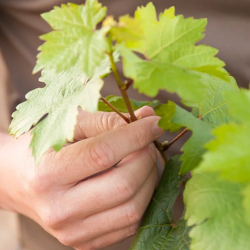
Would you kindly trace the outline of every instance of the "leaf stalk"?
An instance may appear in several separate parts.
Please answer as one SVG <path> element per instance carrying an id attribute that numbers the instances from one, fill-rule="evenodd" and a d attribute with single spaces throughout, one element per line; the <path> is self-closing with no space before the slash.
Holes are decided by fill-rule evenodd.
<path id="1" fill-rule="evenodd" d="M 124 115 L 118 110 L 109 102 L 103 97 L 99 98 L 109 107 L 115 112 L 124 120 L 125 120 L 126 123 L 130 123 L 129 117 L 128 119 L 125 115 Z"/>
<path id="2" fill-rule="evenodd" d="M 171 142 L 165 145 L 163 145 L 163 151 L 166 151 L 177 141 L 185 134 L 186 134 L 187 130 L 188 131 L 186 127 L 182 132 L 175 137 Z"/>

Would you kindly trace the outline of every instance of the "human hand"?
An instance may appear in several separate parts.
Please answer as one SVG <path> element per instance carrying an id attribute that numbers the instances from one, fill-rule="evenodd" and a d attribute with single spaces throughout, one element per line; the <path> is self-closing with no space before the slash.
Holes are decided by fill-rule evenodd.
<path id="1" fill-rule="evenodd" d="M 40 166 L 36 168 L 34 160 L 28 147 L 31 138 L 29 134 L 23 136 L 16 140 L 10 140 L 0 152 L 0 172 L 3 180 L 0 186 L 0 203 L 3 208 L 24 214 L 37 222 L 48 232 L 65 245 L 70 246 L 78 250 L 88 250 L 102 248 L 124 239 L 132 235 L 137 231 L 140 220 L 152 196 L 157 179 L 156 158 L 156 150 L 152 142 L 162 135 L 162 130 L 157 127 L 158 119 L 151 108 L 145 107 L 136 113 L 138 117 L 147 117 L 127 125 L 116 113 L 104 113 L 90 114 L 83 111 L 79 116 L 75 134 L 76 142 L 65 146 L 60 152 L 56 153 L 50 149 L 42 158 Z M 115 164 L 121 160 L 117 167 L 107 172 L 82 182 L 82 180 Z"/>

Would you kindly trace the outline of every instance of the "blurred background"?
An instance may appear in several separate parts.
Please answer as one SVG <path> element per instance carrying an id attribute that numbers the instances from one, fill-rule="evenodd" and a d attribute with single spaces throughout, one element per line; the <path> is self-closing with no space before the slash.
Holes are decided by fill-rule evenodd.
<path id="1" fill-rule="evenodd" d="M 69 1 L 51 0 L 0 0 L 0 131 L 7 131 L 8 125 L 10 121 L 10 114 L 14 111 L 16 104 L 24 100 L 24 95 L 29 91 L 44 84 L 37 81 L 40 73 L 32 76 L 31 73 L 36 61 L 37 48 L 41 43 L 38 36 L 49 31 L 49 26 L 41 19 L 40 14 L 50 10 L 55 6 Z M 219 57 L 226 62 L 226 68 L 236 79 L 240 86 L 248 87 L 250 79 L 250 0 L 152 0 L 158 12 L 175 5 L 177 14 L 182 14 L 186 17 L 192 16 L 196 18 L 208 18 L 208 24 L 205 37 L 201 42 L 205 44 L 219 49 Z M 37 245 L 39 244 L 40 234 L 45 233 L 36 226 L 31 226 L 32 222 L 23 216 L 19 217 L 13 214 L 0 210 L 0 250 L 18 250 L 17 240 L 20 236 L 27 241 L 32 241 Z M 108 13 L 117 17 L 128 13 L 132 15 L 137 6 L 144 5 L 149 1 L 139 0 L 104 0 L 100 2 L 104 5 L 108 6 Z M 118 89 L 112 88 L 114 81 L 112 76 L 106 79 L 103 91 L 103 96 L 110 94 L 119 94 Z M 174 95 L 170 95 L 164 92 L 160 92 L 159 96 L 155 98 L 165 103 L 169 98 L 178 102 L 178 100 Z M 139 95 L 133 89 L 129 89 L 129 96 L 134 99 L 144 100 L 149 98 Z M 178 141 L 170 151 L 170 155 L 179 150 L 184 141 Z M 170 140 L 175 136 L 167 134 L 167 140 Z M 26 250 L 35 250 L 41 248 L 31 247 Z M 75 0 L 74 3 L 84 3 L 84 1 Z M 43 250 L 55 250 L 42 247 Z M 181 207 L 181 203 L 175 207 Z"/>

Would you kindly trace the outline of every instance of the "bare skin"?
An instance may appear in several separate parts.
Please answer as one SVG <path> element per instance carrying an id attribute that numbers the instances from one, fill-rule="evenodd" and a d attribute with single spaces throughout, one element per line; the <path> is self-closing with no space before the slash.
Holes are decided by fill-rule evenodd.
<path id="1" fill-rule="evenodd" d="M 151 198 L 157 181 L 156 150 L 152 142 L 161 136 L 163 132 L 157 125 L 159 118 L 154 115 L 154 111 L 148 107 L 144 107 L 136 113 L 137 117 L 145 117 L 131 124 L 127 124 L 117 114 L 100 112 L 96 114 L 90 114 L 86 112 L 81 112 L 78 118 L 75 134 L 75 143 L 66 145 L 60 152 L 56 153 L 50 149 L 42 158 L 40 166 L 36 167 L 30 150 L 28 146 L 32 137 L 28 133 L 15 140 L 4 134 L 0 134 L 0 173 L 1 177 L 0 188 L 0 207 L 5 209 L 26 215 L 38 223 L 48 232 L 65 245 L 70 246 L 78 250 L 91 250 L 105 247 L 134 235 L 138 228 L 140 221 Z M 115 164 L 121 160 L 118 166 L 104 173 L 83 181 L 82 180 Z"/>

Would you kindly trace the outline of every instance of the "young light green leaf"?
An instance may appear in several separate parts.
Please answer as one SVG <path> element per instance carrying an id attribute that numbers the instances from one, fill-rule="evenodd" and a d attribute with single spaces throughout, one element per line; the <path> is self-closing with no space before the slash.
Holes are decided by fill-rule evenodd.
<path id="1" fill-rule="evenodd" d="M 228 110 L 228 105 L 227 101 L 224 96 L 225 92 L 230 91 L 238 91 L 238 87 L 236 82 L 234 78 L 230 76 L 230 82 L 214 77 L 204 74 L 203 73 L 202 80 L 206 86 L 205 88 L 204 97 L 201 102 L 197 106 L 197 103 L 185 103 L 185 105 L 194 108 L 193 112 L 199 116 L 205 121 L 214 127 L 230 122 L 231 120 Z"/>
<path id="2" fill-rule="evenodd" d="M 128 113 L 128 111 L 125 103 L 123 98 L 119 96 L 111 95 L 110 95 L 105 98 L 109 103 L 110 103 L 119 111 L 124 113 Z M 156 100 L 152 102 L 148 101 L 138 101 L 131 99 L 130 98 L 130 102 L 132 107 L 134 111 L 144 106 L 150 106 L 153 108 L 157 107 L 159 105 L 159 101 Z M 98 110 L 101 111 L 109 112 L 113 112 L 113 110 L 100 100 L 98 106 Z"/>
<path id="3" fill-rule="evenodd" d="M 94 74 L 96 67 L 98 67 L 105 56 L 104 51 L 108 49 L 108 43 L 105 37 L 108 30 L 106 27 L 99 30 L 95 31 L 96 25 L 106 16 L 106 8 L 101 6 L 101 4 L 96 0 L 87 0 L 85 5 L 68 4 L 68 5 L 63 4 L 61 8 L 57 7 L 53 10 L 41 16 L 56 30 L 42 36 L 41 39 L 47 41 L 37 49 L 41 51 L 37 56 L 38 60 L 33 72 L 34 74 L 44 68 L 51 69 L 55 69 L 58 71 L 66 70 L 72 66 L 77 66 L 90 77 Z"/>
<path id="4" fill-rule="evenodd" d="M 248 108 L 250 104 L 250 90 L 243 90 L 235 92 L 231 91 L 226 94 L 226 99 L 228 103 L 231 116 L 237 122 L 223 125 L 215 129 L 212 133 L 215 135 L 216 139 L 207 144 L 206 147 L 209 151 L 204 155 L 204 159 L 199 167 L 199 171 L 212 172 L 220 172 L 222 177 L 232 181 L 241 182 L 250 182 L 250 167 L 249 150 L 250 146 L 249 137 L 250 112 Z"/>
<path id="5" fill-rule="evenodd" d="M 231 118 L 236 121 L 228 124 L 225 124 L 213 130 L 216 139 L 210 142 L 206 146 L 208 152 L 203 156 L 203 160 L 196 171 L 207 173 L 212 172 L 219 173 L 222 178 L 236 183 L 250 183 L 250 167 L 249 150 L 250 146 L 249 137 L 250 113 L 249 109 L 250 101 L 250 90 L 242 90 L 240 91 L 230 91 L 225 94 L 225 98 L 228 104 Z M 247 209 L 246 211 L 249 224 L 250 222 L 249 196 L 248 193 L 249 187 L 243 191 L 245 196 L 244 204 Z"/>
<path id="6" fill-rule="evenodd" d="M 107 8 L 101 6 L 103 5 L 96 0 L 87 0 L 85 5 L 79 5 L 70 3 L 61 5 L 61 8 L 56 6 L 52 11 L 45 13 L 41 15 L 43 19 L 47 21 L 52 28 L 58 30 L 63 29 L 67 27 L 72 27 L 72 25 L 83 26 L 89 29 L 94 30 L 97 24 L 103 20 L 106 15 Z"/>
<path id="7" fill-rule="evenodd" d="M 116 22 L 113 17 L 114 16 L 109 16 L 104 20 L 103 25 L 105 27 L 109 27 L 112 38 L 114 40 L 118 43 L 122 43 L 126 45 L 126 46 L 130 46 L 130 43 L 134 43 L 143 38 L 143 30 L 141 27 L 141 22 L 138 20 L 129 16 L 130 15 L 124 15 L 126 16 L 122 16 L 119 18 L 119 22 Z"/>
<path id="8" fill-rule="evenodd" d="M 234 91 L 229 91 L 224 94 L 225 95 L 225 99 L 227 100 L 231 117 L 235 120 L 234 121 L 238 122 L 242 124 L 246 124 L 250 122 L 250 108 L 249 110 L 250 102 L 250 90 L 244 89 L 239 89 L 241 90 L 236 92 Z"/>
<path id="9" fill-rule="evenodd" d="M 249 184 L 244 188 L 243 192 L 244 200 L 243 199 L 243 204 L 245 211 L 245 218 L 248 224 L 250 225 L 250 184 Z"/>
<path id="10" fill-rule="evenodd" d="M 191 250 L 245 250 L 249 249 L 250 241 L 250 227 L 246 222 L 244 215 L 244 210 L 242 204 L 242 191 L 245 187 L 245 184 L 241 184 L 233 183 L 221 180 L 217 174 L 211 173 L 207 174 L 203 173 L 195 173 L 191 179 L 187 183 L 184 195 L 184 199 L 186 206 L 186 219 L 188 219 L 188 226 L 193 226 L 189 235 L 192 239 L 191 246 Z"/>
<path id="11" fill-rule="evenodd" d="M 183 19 L 183 16 L 174 16 L 174 8 L 167 10 L 159 16 L 159 21 L 157 18 L 155 8 L 151 2 L 146 7 L 138 8 L 135 14 L 135 18 L 141 22 L 144 30 L 144 38 L 135 43 L 131 42 L 127 47 L 120 45 L 121 54 L 123 58 L 123 62 L 124 72 L 126 76 L 134 79 L 134 87 L 139 89 L 139 92 L 144 93 L 149 96 L 155 96 L 161 88 L 173 93 L 177 93 L 183 100 L 187 100 L 193 102 L 199 102 L 203 99 L 204 85 L 201 76 L 205 73 L 224 79 L 229 82 L 229 77 L 227 72 L 223 70 L 224 62 L 214 57 L 219 52 L 215 49 L 204 45 L 195 46 L 196 42 L 203 38 L 203 34 L 207 21 L 203 19 L 196 20 L 192 18 Z M 145 60 L 141 58 L 131 51 L 131 49 L 144 55 Z"/>
<path id="12" fill-rule="evenodd" d="M 159 126 L 163 128 L 164 130 L 168 129 L 172 129 L 173 132 L 182 127 L 184 127 L 193 132 L 192 135 L 184 145 L 181 150 L 185 153 L 181 156 L 182 164 L 180 172 L 182 174 L 186 173 L 192 170 L 197 167 L 201 160 L 202 155 L 206 150 L 204 145 L 213 138 L 211 131 L 212 131 L 212 127 L 210 125 L 194 116 L 189 112 L 181 108 L 175 104 L 171 102 L 165 105 L 167 106 L 163 106 L 163 110 L 165 107 L 167 112 L 162 118 L 159 122 Z"/>
<path id="13" fill-rule="evenodd" d="M 159 184 L 151 202 L 146 212 L 146 214 L 132 246 L 131 246 L 130 250 L 151 250 L 153 249 L 172 250 L 176 249 L 181 250 L 188 250 L 189 248 L 190 239 L 188 237 L 188 233 L 190 229 L 186 227 L 186 224 L 183 218 L 179 219 L 179 221 L 174 225 L 173 210 L 173 206 L 179 193 L 180 184 L 182 177 L 178 175 L 181 163 L 179 156 L 175 156 L 169 160 L 166 166 L 161 180 Z"/>
<path id="14" fill-rule="evenodd" d="M 214 130 L 213 133 L 215 135 L 216 139 L 210 142 L 206 146 L 208 152 L 204 155 L 203 160 L 199 167 L 199 171 L 208 172 L 216 172 L 221 173 L 222 177 L 228 180 L 236 182 L 250 182 L 250 167 L 249 150 L 250 146 L 249 133 L 249 125 L 231 124 L 222 125 Z"/>
<path id="15" fill-rule="evenodd" d="M 212 131 L 212 127 L 208 124 L 201 120 L 193 116 L 192 114 L 185 110 L 180 108 L 181 107 L 176 106 L 176 113 L 173 117 L 171 121 L 176 124 L 180 125 L 187 128 L 188 130 L 192 130 L 192 135 L 184 145 L 181 150 L 185 153 L 181 156 L 182 164 L 180 173 L 184 174 L 192 170 L 197 167 L 201 160 L 203 154 L 206 150 L 204 145 L 213 138 L 211 131 Z"/>
<path id="16" fill-rule="evenodd" d="M 182 126 L 175 124 L 171 121 L 176 112 L 176 104 L 170 101 L 166 104 L 160 105 L 155 111 L 156 115 L 162 117 L 159 122 L 158 125 L 165 130 L 170 130 L 170 132 L 175 132 L 179 130 Z"/>
<path id="17" fill-rule="evenodd" d="M 40 79 L 41 81 L 46 83 L 46 87 L 33 90 L 26 95 L 27 101 L 21 104 L 17 107 L 17 111 L 13 115 L 13 119 L 9 129 L 9 133 L 18 136 L 30 130 L 31 126 L 37 124 L 41 118 L 48 114 L 32 131 L 33 137 L 31 143 L 32 152 L 38 164 L 41 157 L 51 146 L 58 152 L 66 142 L 73 140 L 74 130 L 76 123 L 76 119 L 78 112 L 78 107 L 91 112 L 97 111 L 98 105 L 98 101 L 100 97 L 100 90 L 103 86 L 103 82 L 100 78 L 99 73 L 103 74 L 106 66 L 100 67 L 100 69 L 91 80 L 77 68 L 75 67 L 57 74 L 54 70 L 44 70 Z"/>

